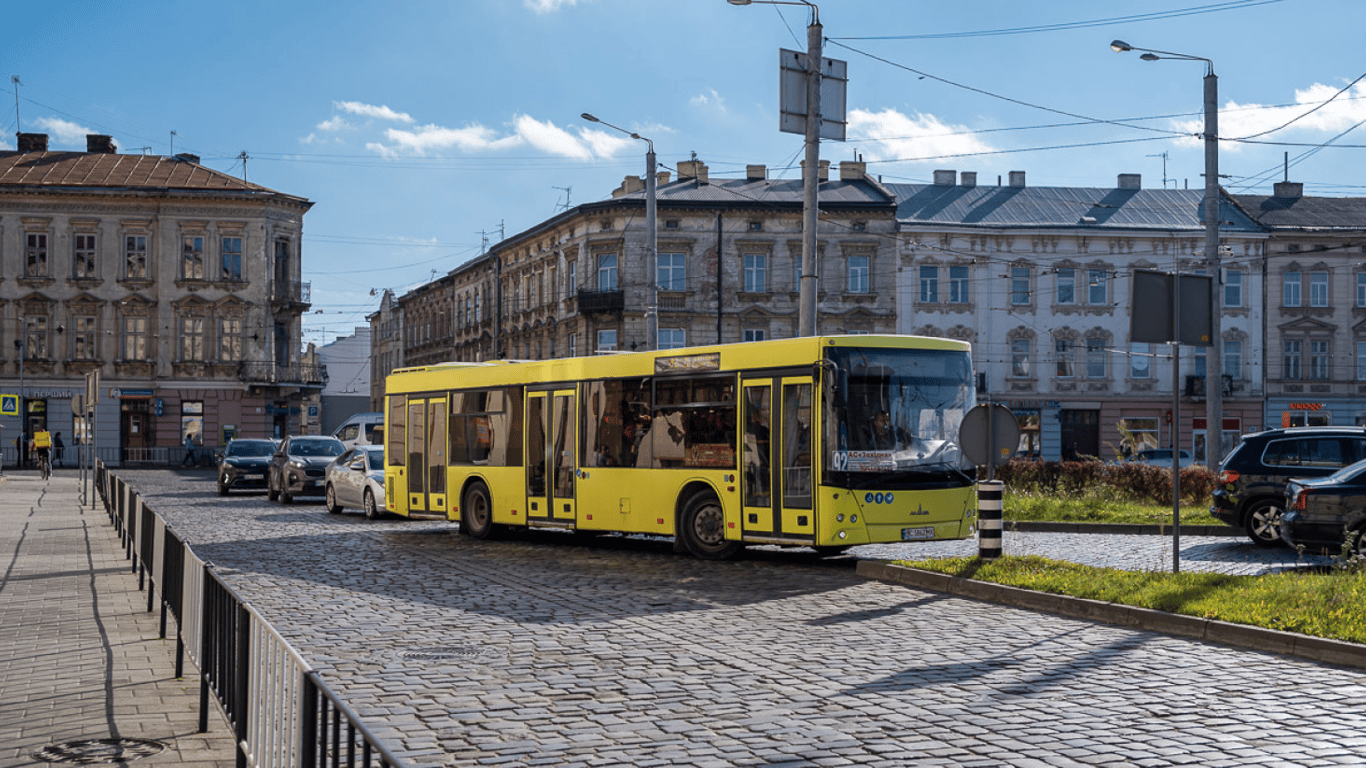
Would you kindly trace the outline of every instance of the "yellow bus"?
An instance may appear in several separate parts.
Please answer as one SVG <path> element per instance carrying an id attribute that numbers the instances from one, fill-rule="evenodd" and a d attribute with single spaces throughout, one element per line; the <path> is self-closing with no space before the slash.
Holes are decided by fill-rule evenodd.
<path id="1" fill-rule="evenodd" d="M 811 548 L 831 554 L 858 544 L 964 538 L 974 533 L 976 520 L 975 470 L 958 445 L 959 425 L 976 400 L 969 343 L 928 337 L 855 335 L 816 337 L 526 362 L 449 363 L 395 370 L 386 380 L 385 508 L 398 516 L 458 520 L 461 532 L 481 540 L 515 527 L 673 536 L 675 549 L 706 559 L 728 559 L 749 543 Z"/>

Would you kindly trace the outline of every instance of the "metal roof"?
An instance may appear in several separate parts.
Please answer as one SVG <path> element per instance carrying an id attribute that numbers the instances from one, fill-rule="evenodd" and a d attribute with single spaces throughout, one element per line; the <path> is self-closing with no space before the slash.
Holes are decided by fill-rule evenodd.
<path id="1" fill-rule="evenodd" d="M 260 193 L 303 200 L 205 167 L 190 159 L 154 155 L 74 152 L 12 152 L 0 152 L 0 187 L 30 187 L 54 189 L 91 189 L 217 191 L 221 192 Z"/>
<path id="2" fill-rule="evenodd" d="M 706 183 L 693 178 L 678 179 L 656 187 L 657 200 L 661 202 L 681 203 L 744 205 L 766 204 L 791 205 L 802 205 L 804 198 L 803 182 L 799 179 L 736 179 L 711 177 Z M 862 180 L 827 180 L 819 184 L 819 201 L 822 206 L 863 206 L 886 207 L 894 203 L 872 183 Z M 636 191 L 614 199 L 643 199 L 644 191 Z"/>
<path id="3" fill-rule="evenodd" d="M 1128 230 L 1203 231 L 1203 190 L 1173 190 L 1114 188 L 938 185 L 932 184 L 884 184 L 898 199 L 897 220 L 902 227 L 924 224 L 980 227 L 997 229 L 1020 228 Z M 1221 197 L 1220 229 L 1224 232 L 1262 232 L 1257 223 L 1226 198 Z"/>
<path id="4" fill-rule="evenodd" d="M 1244 195 L 1232 195 L 1233 199 L 1251 216 L 1270 229 L 1339 230 L 1366 230 L 1366 197 L 1287 197 Z"/>

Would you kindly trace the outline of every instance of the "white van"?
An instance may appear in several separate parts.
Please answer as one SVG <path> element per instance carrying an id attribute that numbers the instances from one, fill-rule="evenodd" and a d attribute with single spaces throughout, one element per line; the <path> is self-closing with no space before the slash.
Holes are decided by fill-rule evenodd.
<path id="1" fill-rule="evenodd" d="M 347 449 L 360 445 L 382 444 L 383 436 L 384 414 L 380 412 L 367 412 L 354 414 L 334 431 L 333 436 L 340 440 Z"/>

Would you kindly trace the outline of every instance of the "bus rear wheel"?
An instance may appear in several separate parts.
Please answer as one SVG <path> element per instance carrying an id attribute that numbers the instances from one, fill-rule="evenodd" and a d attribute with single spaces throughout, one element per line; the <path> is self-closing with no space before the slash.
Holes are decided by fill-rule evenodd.
<path id="1" fill-rule="evenodd" d="M 678 534 L 688 552 L 702 560 L 722 560 L 731 558 L 743 548 L 742 542 L 725 539 L 725 525 L 723 508 L 717 498 L 711 491 L 703 491 L 692 496 L 684 506 L 680 519 Z"/>
<path id="2" fill-rule="evenodd" d="M 492 508 L 490 492 L 484 483 L 476 481 L 470 485 L 463 495 L 460 522 L 460 531 L 466 535 L 476 539 L 488 539 L 493 535 Z"/>

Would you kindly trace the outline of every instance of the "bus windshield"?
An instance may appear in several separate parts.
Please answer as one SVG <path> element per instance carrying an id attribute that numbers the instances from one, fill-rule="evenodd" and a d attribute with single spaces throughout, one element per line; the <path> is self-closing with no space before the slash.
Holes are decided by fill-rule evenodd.
<path id="1" fill-rule="evenodd" d="M 894 349 L 837 347 L 828 350 L 828 361 L 833 364 L 833 381 L 825 388 L 827 413 L 826 464 L 830 482 L 848 487 L 862 486 L 881 477 L 936 474 L 952 482 L 962 482 L 964 473 L 971 474 L 974 467 L 961 450 L 957 437 L 963 417 L 976 403 L 969 352 L 956 350 Z"/>

